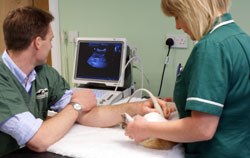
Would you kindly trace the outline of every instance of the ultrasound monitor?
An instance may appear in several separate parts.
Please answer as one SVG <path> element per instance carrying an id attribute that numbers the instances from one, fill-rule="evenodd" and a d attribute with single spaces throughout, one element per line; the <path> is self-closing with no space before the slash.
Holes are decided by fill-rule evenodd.
<path id="1" fill-rule="evenodd" d="M 73 83 L 84 85 L 103 85 L 109 87 L 124 87 L 124 73 L 124 68 L 126 60 L 126 55 L 127 51 L 126 40 L 125 38 L 84 38 L 76 38 L 75 57 L 73 69 Z"/>

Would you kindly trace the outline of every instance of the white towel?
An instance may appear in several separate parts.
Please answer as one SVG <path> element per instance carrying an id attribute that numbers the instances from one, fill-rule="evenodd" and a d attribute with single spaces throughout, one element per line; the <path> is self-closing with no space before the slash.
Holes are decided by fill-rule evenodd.
<path id="1" fill-rule="evenodd" d="M 77 158 L 112 158 L 116 157 L 121 158 L 183 158 L 184 156 L 183 148 L 180 144 L 175 146 L 172 150 L 165 150 L 149 149 L 137 144 L 126 136 L 124 134 L 124 130 L 119 127 L 107 128 L 98 128 L 83 126 L 76 123 L 71 130 L 60 140 L 48 148 L 48 151 L 65 156 Z"/>

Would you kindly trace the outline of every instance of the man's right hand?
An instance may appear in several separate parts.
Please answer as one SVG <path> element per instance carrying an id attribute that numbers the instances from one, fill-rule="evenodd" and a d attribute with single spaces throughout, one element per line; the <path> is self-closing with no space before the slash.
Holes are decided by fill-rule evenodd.
<path id="1" fill-rule="evenodd" d="M 75 89 L 73 92 L 72 99 L 71 97 L 71 102 L 74 102 L 80 104 L 82 106 L 83 112 L 87 112 L 91 110 L 92 108 L 96 107 L 97 103 L 96 97 L 95 96 L 93 92 L 91 91 L 93 90 L 87 89 Z"/>

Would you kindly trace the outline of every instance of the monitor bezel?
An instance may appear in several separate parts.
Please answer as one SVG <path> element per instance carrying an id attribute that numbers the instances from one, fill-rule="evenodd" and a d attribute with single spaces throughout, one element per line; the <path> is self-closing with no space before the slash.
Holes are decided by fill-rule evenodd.
<path id="1" fill-rule="evenodd" d="M 126 63 L 127 49 L 127 45 L 126 38 L 112 38 L 94 37 L 78 37 L 77 39 L 76 37 L 75 49 L 73 71 L 73 78 L 72 80 L 73 84 L 87 85 L 91 84 L 92 85 L 94 84 L 99 85 L 103 85 L 109 87 L 122 87 L 124 86 L 125 74 L 125 70 L 124 68 Z M 116 43 L 122 43 L 122 52 L 121 57 L 119 75 L 119 80 L 108 80 L 100 79 L 100 80 L 85 78 L 77 78 L 77 72 L 78 60 L 80 44 L 81 43 L 85 42 L 83 43 L 90 42 L 97 42 Z"/>

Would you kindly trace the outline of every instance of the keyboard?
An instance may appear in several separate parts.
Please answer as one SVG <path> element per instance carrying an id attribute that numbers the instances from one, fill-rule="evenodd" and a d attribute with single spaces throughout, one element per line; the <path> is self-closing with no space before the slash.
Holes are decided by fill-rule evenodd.
<path id="1" fill-rule="evenodd" d="M 114 91 L 110 90 L 106 90 L 92 89 L 92 90 L 96 97 L 97 101 L 97 105 L 110 105 L 118 101 L 123 98 L 122 92 L 118 91 L 117 90 L 114 94 Z"/>
<path id="2" fill-rule="evenodd" d="M 97 98 L 101 98 L 102 97 L 107 93 L 109 93 L 105 90 L 100 90 L 94 89 L 92 90 L 96 97 Z"/>

